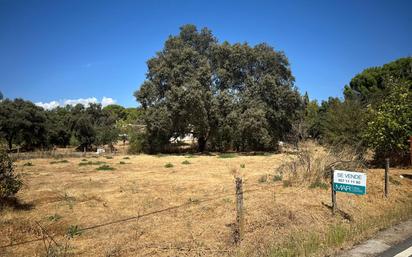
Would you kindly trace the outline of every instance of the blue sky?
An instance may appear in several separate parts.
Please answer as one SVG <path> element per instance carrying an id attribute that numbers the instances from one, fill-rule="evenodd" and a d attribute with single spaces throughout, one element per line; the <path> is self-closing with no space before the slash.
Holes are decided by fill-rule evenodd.
<path id="1" fill-rule="evenodd" d="M 247 42 L 253 45 L 262 42 L 272 45 L 275 49 L 284 51 L 288 58 L 300 92 L 308 91 L 311 98 L 322 100 L 332 96 L 341 96 L 343 87 L 355 75 L 367 67 L 381 65 L 401 57 L 412 56 L 412 1 L 371 1 L 367 0 L 353 1 L 224 1 L 134 1 L 76 0 L 59 1 L 25 0 L 0 0 L 0 90 L 8 98 L 20 97 L 35 102 L 48 103 L 55 100 L 61 103 L 69 101 L 103 101 L 108 103 L 112 100 L 124 106 L 138 106 L 132 94 L 145 79 L 146 61 L 161 49 L 168 36 L 177 33 L 181 25 L 191 23 L 199 28 L 207 26 L 221 42 Z"/>

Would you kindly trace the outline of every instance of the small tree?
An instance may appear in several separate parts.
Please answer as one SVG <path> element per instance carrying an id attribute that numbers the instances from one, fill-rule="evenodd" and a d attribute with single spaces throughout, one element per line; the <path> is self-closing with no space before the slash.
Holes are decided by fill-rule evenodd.
<path id="1" fill-rule="evenodd" d="M 411 82 L 400 82 L 388 81 L 389 94 L 378 104 L 376 106 L 370 105 L 368 109 L 369 115 L 369 121 L 363 137 L 368 144 L 368 146 L 375 150 L 375 158 L 378 160 L 389 157 L 392 159 L 391 162 L 398 163 L 405 162 L 408 158 L 408 137 L 412 135 L 412 94 L 410 90 L 411 86 Z"/>
<path id="2" fill-rule="evenodd" d="M 13 163 L 9 156 L 7 154 L 3 149 L 0 149 L 0 203 L 6 199 L 15 195 L 20 189 L 22 185 L 22 181 L 20 180 L 19 176 L 14 174 L 14 168 Z"/>

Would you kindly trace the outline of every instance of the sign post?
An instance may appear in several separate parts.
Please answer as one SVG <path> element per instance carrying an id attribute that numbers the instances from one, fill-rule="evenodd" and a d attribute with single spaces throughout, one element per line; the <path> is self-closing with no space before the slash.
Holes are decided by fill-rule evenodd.
<path id="1" fill-rule="evenodd" d="M 339 170 L 334 170 L 332 167 L 331 172 L 331 180 L 332 212 L 333 216 L 337 209 L 336 192 L 342 192 L 355 194 L 362 195 L 366 194 L 366 179 L 367 177 L 365 173 L 349 171 Z"/>
<path id="2" fill-rule="evenodd" d="M 334 171 L 333 182 L 333 187 L 334 191 L 336 191 L 355 194 L 359 195 L 363 195 L 366 194 L 366 175 L 365 173 L 349 171 L 337 170 Z"/>

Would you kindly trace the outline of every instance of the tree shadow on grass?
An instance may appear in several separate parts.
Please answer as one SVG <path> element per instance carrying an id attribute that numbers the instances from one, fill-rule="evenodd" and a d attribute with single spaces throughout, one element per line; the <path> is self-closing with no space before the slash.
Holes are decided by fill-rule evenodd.
<path id="1" fill-rule="evenodd" d="M 10 208 L 14 210 L 24 211 L 28 211 L 33 209 L 34 208 L 34 204 L 32 203 L 25 203 L 21 202 L 18 198 L 14 197 L 10 197 L 8 198 L 7 198 L 0 200 L 0 211 L 6 208 Z"/>

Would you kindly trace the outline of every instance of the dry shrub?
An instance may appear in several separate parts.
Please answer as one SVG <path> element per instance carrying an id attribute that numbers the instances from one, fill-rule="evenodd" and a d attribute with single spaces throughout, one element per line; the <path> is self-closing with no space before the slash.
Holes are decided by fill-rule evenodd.
<path id="1" fill-rule="evenodd" d="M 360 155 L 356 153 L 356 150 L 347 147 L 328 149 L 312 141 L 307 141 L 300 144 L 298 152 L 288 161 L 278 167 L 275 172 L 274 176 L 279 176 L 287 178 L 293 185 L 298 184 L 309 184 L 318 183 L 325 180 L 330 177 L 331 168 L 358 171 L 365 170 L 365 161 Z"/>

